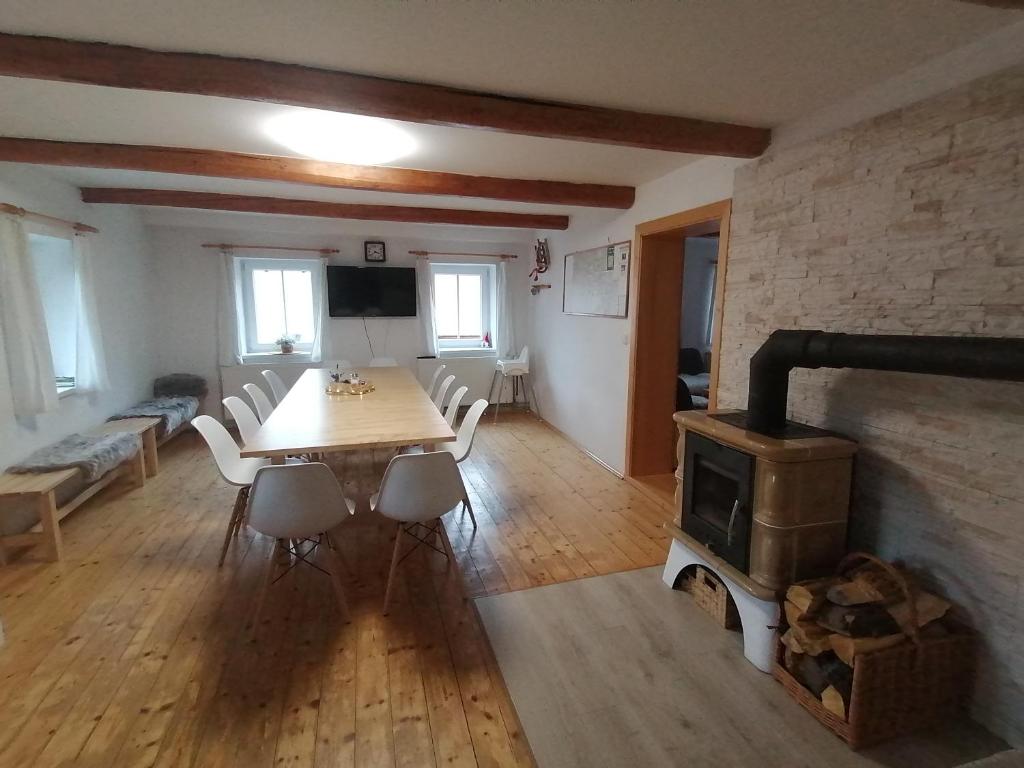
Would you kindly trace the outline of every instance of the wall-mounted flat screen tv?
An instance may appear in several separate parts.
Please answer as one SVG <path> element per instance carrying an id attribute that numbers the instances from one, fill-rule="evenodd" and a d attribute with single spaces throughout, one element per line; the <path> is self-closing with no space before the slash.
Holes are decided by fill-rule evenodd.
<path id="1" fill-rule="evenodd" d="M 413 317 L 417 315 L 416 298 L 416 273 L 415 268 L 389 267 L 327 266 L 329 312 L 331 317 Z"/>

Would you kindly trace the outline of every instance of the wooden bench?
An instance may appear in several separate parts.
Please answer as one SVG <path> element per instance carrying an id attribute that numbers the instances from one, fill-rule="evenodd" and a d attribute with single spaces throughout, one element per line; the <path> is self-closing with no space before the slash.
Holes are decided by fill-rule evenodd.
<path id="1" fill-rule="evenodd" d="M 157 428 L 161 424 L 161 419 L 156 417 L 137 417 L 133 418 L 119 419 L 107 422 L 85 433 L 92 435 L 102 435 L 120 432 L 131 432 L 137 434 L 141 438 L 146 477 L 154 477 L 159 471 Z M 165 442 L 172 435 L 167 435 L 160 443 Z"/>
<path id="2" fill-rule="evenodd" d="M 50 560 L 60 560 L 63 552 L 62 537 L 59 524 L 61 520 L 98 492 L 119 478 L 128 477 L 136 488 L 145 484 L 146 470 L 143 451 L 139 451 L 60 506 L 57 503 L 57 490 L 60 485 L 76 477 L 82 471 L 77 468 L 58 470 L 53 472 L 20 474 L 8 473 L 0 474 L 0 510 L 8 502 L 33 499 L 40 522 L 24 533 L 0 537 L 0 564 L 7 564 L 6 549 L 10 547 L 44 545 Z"/>

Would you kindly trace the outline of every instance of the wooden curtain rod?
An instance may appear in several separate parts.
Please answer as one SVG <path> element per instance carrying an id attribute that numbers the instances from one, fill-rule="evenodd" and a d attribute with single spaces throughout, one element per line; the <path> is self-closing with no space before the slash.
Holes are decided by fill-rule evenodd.
<path id="1" fill-rule="evenodd" d="M 232 250 L 236 249 L 253 250 L 270 250 L 300 252 L 313 252 L 325 255 L 336 254 L 340 252 L 339 249 L 305 247 L 286 247 L 280 246 L 258 245 L 231 244 L 225 243 L 203 243 L 202 248 L 215 248 L 221 250 Z"/>
<path id="2" fill-rule="evenodd" d="M 410 250 L 409 254 L 419 257 L 442 256 L 479 257 L 506 259 L 516 259 L 518 255 L 512 254 L 496 254 L 474 253 L 442 252 L 433 252 L 418 250 Z"/>
<path id="3" fill-rule="evenodd" d="M 0 211 L 42 223 L 52 224 L 73 229 L 76 234 L 99 233 L 98 229 L 80 222 L 76 222 L 55 217 L 27 210 L 23 208 L 10 204 L 4 203 L 0 203 Z"/>

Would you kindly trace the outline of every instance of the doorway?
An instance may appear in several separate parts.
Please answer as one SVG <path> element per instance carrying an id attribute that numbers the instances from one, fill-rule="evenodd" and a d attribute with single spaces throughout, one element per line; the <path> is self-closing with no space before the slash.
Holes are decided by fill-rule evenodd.
<path id="1" fill-rule="evenodd" d="M 698 380 L 692 375 L 705 373 L 706 395 L 693 394 L 693 405 L 713 410 L 717 404 L 721 333 L 731 200 L 726 200 L 640 224 L 636 227 L 630 302 L 633 311 L 627 417 L 626 477 L 664 506 L 674 510 L 677 429 L 671 415 L 686 404 L 685 396 Z M 699 297 L 701 291 L 684 291 L 684 267 L 686 258 L 708 259 L 708 246 L 718 241 L 713 258 L 713 289 L 709 307 L 704 299 L 701 306 L 710 325 L 686 333 L 684 323 L 694 323 L 701 313 L 683 310 L 687 295 Z M 686 394 L 680 389 L 681 376 L 691 376 Z M 703 331 L 706 344 L 694 344 L 689 340 L 698 339 Z M 686 270 L 692 274 L 701 274 L 701 270 Z M 681 367 L 693 374 L 683 374 Z"/>

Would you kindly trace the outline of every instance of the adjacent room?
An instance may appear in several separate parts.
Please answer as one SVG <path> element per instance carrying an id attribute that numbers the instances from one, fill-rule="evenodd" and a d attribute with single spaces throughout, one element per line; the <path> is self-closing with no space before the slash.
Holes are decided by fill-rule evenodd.
<path id="1" fill-rule="evenodd" d="M 726 0 L 241 2 L 237 0 L 0 1 L 0 767 L 381 767 L 1000 768 L 1024 763 L 1024 2 L 1009 0 Z"/>

